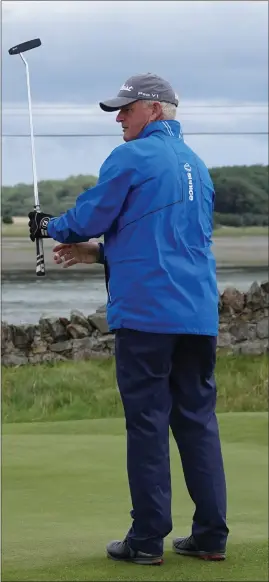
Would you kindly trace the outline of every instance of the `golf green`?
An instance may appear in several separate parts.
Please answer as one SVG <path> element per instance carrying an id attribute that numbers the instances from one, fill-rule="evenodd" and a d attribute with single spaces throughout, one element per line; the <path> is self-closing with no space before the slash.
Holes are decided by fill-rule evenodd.
<path id="1" fill-rule="evenodd" d="M 109 540 L 122 538 L 130 524 L 129 512 L 131 507 L 128 489 L 125 454 L 126 449 L 124 419 L 91 420 L 45 423 L 9 424 L 3 425 L 2 460 L 2 580 L 57 581 L 104 580 L 108 581 L 139 580 L 187 581 L 192 580 L 224 581 L 268 580 L 268 512 L 267 501 L 268 479 L 267 413 L 227 413 L 219 415 L 220 426 L 228 489 L 228 522 L 230 533 L 226 562 L 208 563 L 196 559 L 177 556 L 171 552 L 171 540 L 174 535 L 189 535 L 193 510 L 193 506 L 186 491 L 179 457 L 174 443 L 171 439 L 171 459 L 173 490 L 173 509 L 174 531 L 165 541 L 165 561 L 162 567 L 147 567 L 113 562 L 106 558 L 105 547 Z"/>

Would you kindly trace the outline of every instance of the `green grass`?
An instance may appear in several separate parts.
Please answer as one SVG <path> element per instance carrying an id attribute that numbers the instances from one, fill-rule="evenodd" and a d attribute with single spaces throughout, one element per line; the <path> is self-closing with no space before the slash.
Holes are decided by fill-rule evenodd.
<path id="1" fill-rule="evenodd" d="M 29 239 L 29 229 L 27 225 L 28 224 L 2 224 L 1 227 L 1 233 L 2 237 L 19 237 L 17 238 L 25 237 Z"/>
<path id="2" fill-rule="evenodd" d="M 23 217 L 23 218 L 18 221 L 20 222 L 15 222 L 12 224 L 1 224 L 1 235 L 2 237 L 13 238 L 27 238 L 29 241 L 29 230 L 28 223 L 29 219 L 27 217 Z M 103 237 L 101 237 L 101 238 L 103 241 Z"/>
<path id="3" fill-rule="evenodd" d="M 222 226 L 214 231 L 213 236 L 216 237 L 226 237 L 257 236 L 268 236 L 268 226 L 260 226 L 238 227 L 232 227 Z"/>
<path id="4" fill-rule="evenodd" d="M 268 236 L 268 227 L 266 226 L 235 227 L 229 227 L 223 226 L 214 231 L 213 236 L 216 237 L 227 237 L 250 236 Z M 29 232 L 27 223 L 28 219 L 25 225 L 20 223 L 8 225 L 4 224 L 1 225 L 2 229 L 2 237 L 24 237 L 29 238 Z"/>
<path id="5" fill-rule="evenodd" d="M 267 500 L 268 480 L 267 413 L 228 413 L 219 415 L 221 437 L 227 477 L 228 495 L 228 522 L 230 533 L 226 562 L 220 563 L 205 563 L 189 558 L 179 557 L 171 552 L 171 538 L 175 535 L 189 535 L 193 507 L 186 490 L 179 459 L 174 443 L 171 439 L 174 531 L 165 541 L 165 564 L 159 568 L 149 568 L 128 564 L 121 564 L 106 560 L 105 544 L 113 538 L 122 538 L 130 524 L 130 503 L 125 463 L 125 427 L 123 419 L 86 420 L 68 422 L 9 424 L 3 425 L 2 462 L 2 581 L 9 581 L 102 581 L 145 581 L 259 581 L 268 580 L 268 515 Z"/>
<path id="6" fill-rule="evenodd" d="M 2 369 L 2 418 L 4 422 L 18 422 L 58 420 L 66 420 L 90 418 L 120 417 L 123 413 L 122 406 L 117 388 L 114 359 L 104 360 L 93 360 L 77 362 L 72 361 L 57 363 L 53 365 L 45 364 L 33 366 L 9 367 Z M 237 411 L 264 411 L 268 409 L 268 356 L 230 356 L 220 355 L 217 360 L 216 377 L 218 388 L 218 412 Z"/>

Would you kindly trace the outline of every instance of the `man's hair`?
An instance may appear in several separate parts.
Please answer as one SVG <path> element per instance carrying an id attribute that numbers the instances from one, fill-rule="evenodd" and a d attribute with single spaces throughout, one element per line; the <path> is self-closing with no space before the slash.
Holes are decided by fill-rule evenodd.
<path id="1" fill-rule="evenodd" d="M 165 120 L 172 120 L 176 118 L 176 114 L 177 110 L 176 106 L 173 104 L 162 101 L 159 102 L 162 108 L 163 115 Z M 148 105 L 152 105 L 152 104 L 157 101 L 143 100 L 143 103 Z"/>

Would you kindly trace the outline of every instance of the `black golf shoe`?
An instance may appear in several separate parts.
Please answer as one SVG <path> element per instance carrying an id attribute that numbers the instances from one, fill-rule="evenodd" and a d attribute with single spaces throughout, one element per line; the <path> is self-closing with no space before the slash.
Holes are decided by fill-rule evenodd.
<path id="1" fill-rule="evenodd" d="M 163 556 L 161 555 L 148 554 L 138 550 L 138 551 L 133 550 L 128 544 L 127 540 L 125 539 L 122 541 L 114 541 L 110 542 L 107 546 L 107 554 L 108 558 L 119 561 L 125 561 L 134 563 L 142 565 L 161 565 L 163 562 Z"/>
<path id="2" fill-rule="evenodd" d="M 177 553 L 181 555 L 196 557 L 204 560 L 213 561 L 218 561 L 225 560 L 226 557 L 225 550 L 220 550 L 216 549 L 212 550 L 204 550 L 198 546 L 193 536 L 192 535 L 188 537 L 179 538 L 173 539 L 173 550 Z"/>

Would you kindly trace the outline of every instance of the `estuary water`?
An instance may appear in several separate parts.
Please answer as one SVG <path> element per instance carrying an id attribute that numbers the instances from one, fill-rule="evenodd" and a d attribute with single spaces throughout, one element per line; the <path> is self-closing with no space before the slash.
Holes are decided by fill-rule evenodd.
<path id="1" fill-rule="evenodd" d="M 62 316 L 69 317 L 71 310 L 78 309 L 86 316 L 96 311 L 97 308 L 106 303 L 106 289 L 103 276 L 99 274 L 92 275 L 76 272 L 65 272 L 65 277 L 59 272 L 48 275 L 43 279 L 37 279 L 33 273 L 15 272 L 6 273 L 2 279 L 2 309 L 1 320 L 16 324 L 27 323 L 37 324 L 41 315 L 50 316 Z M 253 281 L 261 282 L 268 279 L 268 269 L 258 269 L 237 268 L 233 269 L 222 269 L 218 271 L 218 286 L 221 293 L 227 286 L 233 286 L 242 291 L 248 290 Z"/>

